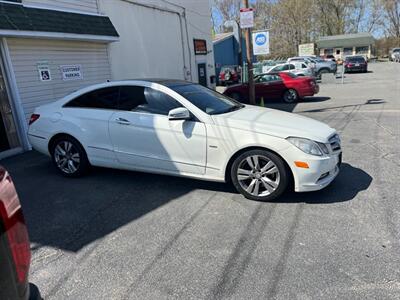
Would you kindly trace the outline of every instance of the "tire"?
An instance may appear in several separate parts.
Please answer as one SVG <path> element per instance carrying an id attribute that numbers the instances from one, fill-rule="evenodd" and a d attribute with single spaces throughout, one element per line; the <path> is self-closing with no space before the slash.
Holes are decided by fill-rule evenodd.
<path id="1" fill-rule="evenodd" d="M 318 76 L 320 78 L 322 78 L 322 74 L 326 74 L 331 72 L 327 69 L 321 69 L 318 73 L 317 77 Z"/>
<path id="2" fill-rule="evenodd" d="M 289 172 L 283 160 L 275 154 L 266 150 L 250 150 L 243 153 L 236 158 L 232 165 L 231 172 L 231 179 L 232 183 L 238 192 L 242 194 L 247 199 L 259 201 L 270 201 L 279 197 L 287 189 L 289 182 Z"/>
<path id="3" fill-rule="evenodd" d="M 293 89 L 289 89 L 285 91 L 283 95 L 283 101 L 286 103 L 294 103 L 298 101 L 299 97 L 297 91 Z"/>
<path id="4" fill-rule="evenodd" d="M 70 136 L 65 135 L 58 138 L 53 142 L 50 148 L 53 163 L 58 171 L 65 177 L 79 177 L 85 174 L 88 170 L 90 166 L 86 153 L 84 149 L 80 143 L 74 138 Z"/>

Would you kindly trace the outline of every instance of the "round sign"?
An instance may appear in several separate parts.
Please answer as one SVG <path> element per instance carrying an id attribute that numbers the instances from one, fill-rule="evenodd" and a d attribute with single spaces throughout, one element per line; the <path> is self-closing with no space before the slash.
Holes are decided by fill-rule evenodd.
<path id="1" fill-rule="evenodd" d="M 267 40 L 267 38 L 265 34 L 261 33 L 259 34 L 257 34 L 255 38 L 255 43 L 259 46 L 261 46 L 265 44 Z"/>

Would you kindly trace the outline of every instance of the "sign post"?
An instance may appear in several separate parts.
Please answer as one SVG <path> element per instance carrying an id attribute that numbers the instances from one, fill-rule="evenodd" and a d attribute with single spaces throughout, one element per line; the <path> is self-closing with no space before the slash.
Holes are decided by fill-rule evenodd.
<path id="1" fill-rule="evenodd" d="M 256 105 L 255 98 L 255 89 L 254 82 L 253 65 L 252 61 L 253 51 L 251 36 L 251 29 L 254 25 L 254 12 L 252 8 L 249 8 L 249 0 L 243 0 L 243 7 L 240 11 L 240 27 L 245 30 L 246 52 L 247 56 L 246 61 L 247 59 L 248 78 L 249 94 L 249 104 Z"/>

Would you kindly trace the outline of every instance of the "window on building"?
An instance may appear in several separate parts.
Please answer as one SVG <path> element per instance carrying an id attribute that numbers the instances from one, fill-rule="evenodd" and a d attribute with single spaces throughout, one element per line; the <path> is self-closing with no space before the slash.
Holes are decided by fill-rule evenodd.
<path id="1" fill-rule="evenodd" d="M 338 49 L 336 51 L 336 55 L 340 55 L 341 51 L 342 50 Z"/>
<path id="2" fill-rule="evenodd" d="M 347 47 L 346 49 L 345 47 L 343 51 L 344 55 L 352 55 L 353 53 L 353 48 L 351 47 Z"/>
<path id="3" fill-rule="evenodd" d="M 164 115 L 168 115 L 169 111 L 178 107 L 182 107 L 182 105 L 174 99 L 168 95 L 164 93 L 151 88 L 146 87 L 134 86 L 122 86 L 120 93 L 119 109 L 128 111 L 143 112 Z"/>
<path id="4" fill-rule="evenodd" d="M 82 95 L 76 98 L 65 105 L 65 107 L 74 107 L 87 108 L 110 109 L 117 109 L 118 105 L 119 91 L 119 87 L 107 87 L 109 88 L 104 88 L 93 91 Z"/>
<path id="5" fill-rule="evenodd" d="M 367 46 L 362 46 L 360 47 L 356 47 L 356 54 L 368 54 L 368 51 L 369 47 Z"/>
<path id="6" fill-rule="evenodd" d="M 326 48 L 328 49 L 324 49 L 324 55 L 333 55 L 333 49 L 331 48 Z"/>

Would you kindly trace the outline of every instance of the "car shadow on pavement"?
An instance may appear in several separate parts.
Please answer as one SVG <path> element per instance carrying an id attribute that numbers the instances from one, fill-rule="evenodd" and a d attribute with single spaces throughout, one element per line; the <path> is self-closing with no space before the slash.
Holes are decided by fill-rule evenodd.
<path id="1" fill-rule="evenodd" d="M 228 184 L 201 181 L 192 179 L 100 168 L 94 168 L 92 172 L 83 178 L 70 179 L 59 175 L 47 157 L 34 152 L 30 152 L 1 162 L 9 171 L 12 176 L 18 192 L 27 222 L 33 249 L 48 246 L 75 252 L 127 224 L 195 190 L 207 190 L 215 192 L 222 192 L 227 197 L 242 197 Z M 302 202 L 314 204 L 341 202 L 351 200 L 361 191 L 367 189 L 373 179 L 362 170 L 343 163 L 341 172 L 333 184 L 322 191 L 309 193 L 286 193 L 277 203 L 297 203 Z"/>
<path id="2" fill-rule="evenodd" d="M 370 175 L 363 170 L 359 168 L 354 167 L 347 163 L 343 163 L 339 174 L 337 177 L 329 186 L 322 190 L 313 192 L 300 193 L 288 192 L 281 197 L 277 202 L 280 203 L 297 203 L 302 202 L 310 204 L 325 204 L 349 201 L 354 199 L 357 195 L 360 192 L 368 189 L 373 179 Z"/>

